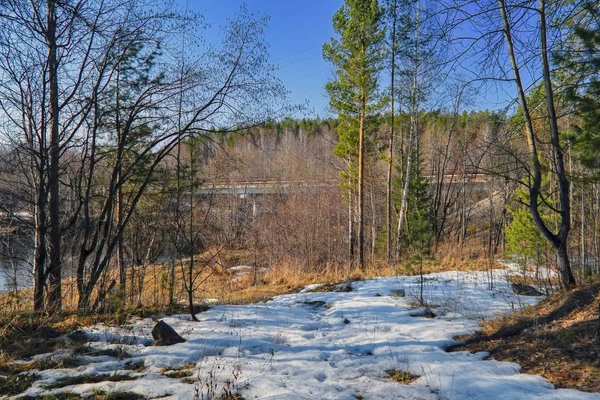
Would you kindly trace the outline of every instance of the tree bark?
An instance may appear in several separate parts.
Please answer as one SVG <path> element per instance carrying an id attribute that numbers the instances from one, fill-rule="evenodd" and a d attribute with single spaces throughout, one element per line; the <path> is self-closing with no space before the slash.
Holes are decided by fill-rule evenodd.
<path id="1" fill-rule="evenodd" d="M 35 238 L 34 261 L 34 310 L 39 311 L 44 310 L 44 298 L 45 272 L 47 256 L 46 239 L 47 230 L 46 225 L 45 200 L 46 196 L 44 177 L 41 176 L 38 183 L 40 187 L 37 189 L 35 209 L 34 213 L 35 221 Z"/>
<path id="2" fill-rule="evenodd" d="M 393 21 L 392 28 L 391 55 L 391 115 L 388 159 L 387 182 L 387 200 L 386 217 L 387 235 L 386 239 L 387 259 L 388 264 L 392 263 L 393 252 L 392 249 L 392 193 L 393 159 L 395 118 L 395 80 L 396 46 L 397 12 L 397 1 L 394 1 L 393 6 L 393 13 L 392 17 Z"/>
<path id="3" fill-rule="evenodd" d="M 558 178 L 558 185 L 560 208 L 560 226 L 557 234 L 552 233 L 542 219 L 539 209 L 539 202 L 541 191 L 542 170 L 537 149 L 531 116 L 516 59 L 505 0 L 499 0 L 499 8 L 504 28 L 504 34 L 510 61 L 518 94 L 518 100 L 525 119 L 525 131 L 529 149 L 530 163 L 533 173 L 533 180 L 529 187 L 529 206 L 534 222 L 544 238 L 551 244 L 557 257 L 562 286 L 567 289 L 576 285 L 570 266 L 567 247 L 567 242 L 571 219 L 569 195 L 569 185 L 564 166 L 563 152 L 560 145 L 556 111 L 554 107 L 554 102 L 547 48 L 546 27 L 545 0 L 540 0 L 538 10 L 540 21 L 540 47 L 546 103 L 550 128 L 550 141 L 554 154 L 555 167 Z"/>
<path id="4" fill-rule="evenodd" d="M 49 204 L 50 228 L 50 262 L 48 272 L 49 285 L 48 302 L 48 311 L 57 313 L 61 308 L 61 282 L 62 278 L 61 253 L 60 201 L 60 183 L 59 179 L 60 157 L 58 78 L 58 66 L 56 32 L 56 5 L 55 0 L 48 0 L 47 31 L 49 84 L 50 116 L 50 155 L 49 182 L 50 199 Z"/>
<path id="5" fill-rule="evenodd" d="M 376 257 L 377 233 L 377 229 L 376 218 L 377 214 L 375 205 L 375 201 L 374 186 L 371 182 L 370 189 L 370 195 L 371 217 L 371 263 L 375 266 Z"/>
<path id="6" fill-rule="evenodd" d="M 364 91 L 361 97 L 361 105 L 359 129 L 359 140 L 358 171 L 358 264 L 359 268 L 364 269 L 365 266 L 364 261 L 364 147 L 365 125 L 366 103 L 366 99 Z"/>
<path id="7" fill-rule="evenodd" d="M 118 149 L 117 152 L 117 164 L 116 168 L 118 169 L 117 176 L 118 185 L 117 194 L 116 221 L 118 227 L 122 224 L 123 214 L 123 196 L 122 181 L 123 157 L 121 156 L 124 152 L 124 148 L 125 144 L 122 135 L 120 116 L 120 74 L 119 67 L 117 67 L 115 101 L 116 110 L 115 119 L 116 136 Z M 123 237 L 120 236 L 117 245 L 117 260 L 119 275 L 119 290 L 125 299 L 126 285 L 126 278 L 124 258 Z"/>
<path id="8" fill-rule="evenodd" d="M 407 157 L 405 179 L 401 201 L 401 205 L 398 217 L 397 237 L 396 252 L 396 258 L 400 259 L 402 251 L 402 236 L 406 212 L 408 195 L 410 188 L 410 181 L 412 177 L 412 171 L 413 155 L 415 130 L 414 113 L 411 116 L 411 124 L 409 136 L 409 145 L 407 151 Z"/>
<path id="9" fill-rule="evenodd" d="M 348 245 L 349 261 L 350 267 L 353 267 L 355 262 L 355 243 L 354 220 L 354 209 L 353 194 L 351 189 L 349 187 L 348 192 Z"/>
<path id="10" fill-rule="evenodd" d="M 419 6 L 417 6 L 416 15 L 415 38 L 415 51 L 413 55 L 414 59 L 413 83 L 411 98 L 411 114 L 409 134 L 409 143 L 407 151 L 407 157 L 405 179 L 401 202 L 400 211 L 398 217 L 397 237 L 396 256 L 399 260 L 402 252 L 402 241 L 401 241 L 407 206 L 408 195 L 410 188 L 410 181 L 412 177 L 412 172 L 413 156 L 418 127 L 418 112 L 419 112 L 417 91 L 419 68 L 419 23 L 420 13 Z"/>

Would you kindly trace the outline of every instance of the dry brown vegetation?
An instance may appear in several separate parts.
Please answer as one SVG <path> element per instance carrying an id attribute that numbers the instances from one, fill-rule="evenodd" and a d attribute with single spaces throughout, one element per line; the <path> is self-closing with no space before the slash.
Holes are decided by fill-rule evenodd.
<path id="1" fill-rule="evenodd" d="M 225 251 L 218 259 L 213 260 L 210 268 L 206 268 L 200 277 L 202 285 L 193 293 L 200 303 L 209 298 L 211 303 L 228 304 L 248 304 L 267 300 L 276 295 L 292 292 L 306 285 L 320 283 L 338 283 L 384 276 L 409 275 L 418 275 L 419 271 L 414 267 L 407 264 L 390 265 L 383 262 L 368 265 L 364 270 L 351 269 L 345 264 L 326 263 L 314 266 L 310 266 L 294 259 L 269 266 L 265 261 L 266 257 L 260 256 L 257 264 L 254 252 L 244 250 Z M 115 291 L 106 295 L 106 300 L 98 305 L 99 314 L 117 316 L 115 312 L 145 316 L 158 312 L 185 312 L 185 294 L 181 278 L 182 270 L 179 265 L 175 266 L 173 284 L 174 303 L 170 303 L 170 292 L 169 265 L 158 264 L 145 267 L 143 273 L 130 269 L 128 273 L 128 282 L 134 272 L 135 289 L 142 288 L 141 293 L 136 292 L 133 299 L 126 293 L 127 300 L 133 305 L 125 307 Z M 461 271 L 482 270 L 490 269 L 490 261 L 480 258 L 472 259 L 467 256 L 461 258 L 446 257 L 440 260 L 431 259 L 423 261 L 423 274 L 455 270 Z M 22 289 L 17 297 L 10 293 L 0 293 L 0 306 L 4 311 L 12 310 L 12 314 L 23 311 L 28 312 L 32 309 L 30 289 Z M 66 315 L 76 310 L 77 302 L 73 279 L 66 279 L 63 285 L 63 302 Z M 114 270 L 104 278 L 106 283 L 117 277 L 118 271 Z M 231 270 L 230 268 L 239 265 L 253 266 L 245 270 Z M 500 264 L 493 262 L 492 268 L 503 268 Z M 99 290 L 103 289 L 106 285 L 100 285 Z"/>
<path id="2" fill-rule="evenodd" d="M 534 307 L 529 307 L 518 313 L 485 323 L 482 332 L 462 338 L 467 342 L 453 350 L 467 350 L 472 352 L 487 351 L 492 359 L 515 362 L 521 365 L 524 373 L 542 375 L 559 388 L 571 388 L 591 392 L 600 392 L 600 284 L 595 284 L 581 289 L 557 293 Z"/>
<path id="3" fill-rule="evenodd" d="M 405 371 L 395 369 L 391 369 L 386 371 L 387 375 L 386 378 L 392 379 L 396 382 L 407 385 L 413 382 L 419 378 L 419 376 L 410 373 Z"/>

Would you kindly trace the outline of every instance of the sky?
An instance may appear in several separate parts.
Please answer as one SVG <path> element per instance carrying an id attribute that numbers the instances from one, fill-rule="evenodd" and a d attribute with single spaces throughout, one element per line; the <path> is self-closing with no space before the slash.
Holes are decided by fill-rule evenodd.
<path id="1" fill-rule="evenodd" d="M 342 4 L 344 0 L 246 0 L 248 11 L 257 12 L 270 16 L 269 26 L 265 33 L 265 38 L 270 47 L 270 56 L 272 63 L 278 67 L 276 74 L 283 82 L 290 93 L 290 100 L 297 105 L 308 102 L 309 108 L 306 114 L 314 116 L 326 116 L 330 114 L 328 110 L 328 98 L 324 88 L 326 83 L 332 76 L 332 68 L 322 57 L 322 46 L 334 33 L 332 27 L 332 16 Z M 210 27 L 206 30 L 207 35 L 217 35 L 220 28 L 239 10 L 242 0 L 188 0 L 188 8 L 201 13 Z"/>
<path id="2" fill-rule="evenodd" d="M 275 73 L 282 81 L 290 93 L 290 99 L 293 104 L 309 104 L 302 114 L 296 114 L 295 117 L 310 116 L 330 116 L 335 114 L 328 107 L 328 98 L 324 85 L 334 77 L 332 66 L 322 58 L 322 47 L 334 34 L 332 26 L 332 15 L 344 4 L 342 0 L 177 0 L 182 6 L 202 15 L 206 24 L 210 25 L 203 34 L 208 41 L 218 44 L 228 18 L 232 18 L 244 2 L 250 12 L 257 12 L 270 17 L 269 25 L 265 33 L 265 40 L 269 44 L 270 60 L 278 69 Z M 480 91 L 470 104 L 464 104 L 465 109 L 500 109 L 507 105 L 512 97 L 510 93 L 513 89 L 512 85 L 501 84 L 505 87 L 488 86 Z M 440 97 L 438 93 L 435 97 L 442 102 L 449 102 L 444 96 Z M 462 62 L 470 68 L 475 67 L 470 60 Z M 468 36 L 473 33 L 467 29 L 462 34 Z M 435 106 L 444 108 L 447 104 L 441 103 Z"/>

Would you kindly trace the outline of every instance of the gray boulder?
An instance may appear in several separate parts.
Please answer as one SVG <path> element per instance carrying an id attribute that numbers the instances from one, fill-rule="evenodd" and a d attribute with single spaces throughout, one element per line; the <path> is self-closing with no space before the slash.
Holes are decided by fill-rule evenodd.
<path id="1" fill-rule="evenodd" d="M 158 346 L 167 346 L 179 343 L 185 342 L 185 339 L 180 336 L 171 326 L 164 322 L 165 321 L 160 320 L 155 326 L 152 331 L 152 336 L 154 340 L 154 344 Z"/>

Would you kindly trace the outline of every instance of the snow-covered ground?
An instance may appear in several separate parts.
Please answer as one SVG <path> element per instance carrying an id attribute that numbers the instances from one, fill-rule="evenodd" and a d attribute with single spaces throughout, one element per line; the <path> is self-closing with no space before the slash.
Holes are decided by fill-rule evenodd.
<path id="1" fill-rule="evenodd" d="M 135 392 L 152 398 L 187 399 L 210 399 L 213 394 L 217 397 L 226 389 L 238 392 L 246 399 L 571 399 L 600 399 L 600 395 L 555 388 L 541 376 L 520 374 L 519 364 L 485 360 L 486 353 L 446 352 L 454 336 L 474 332 L 480 321 L 537 302 L 536 298 L 513 295 L 504 276 L 507 270 L 497 270 L 494 290 L 489 290 L 487 272 L 451 272 L 426 275 L 423 295 L 436 314 L 436 318 L 413 316 L 424 309 L 413 307 L 419 292 L 419 277 L 382 278 L 353 283 L 351 292 L 302 293 L 279 296 L 266 303 L 242 306 L 217 306 L 199 315 L 200 322 L 191 322 L 187 315 L 167 317 L 163 319 L 185 338 L 187 342 L 167 347 L 145 346 L 151 342 L 150 332 L 155 323 L 149 319 L 132 321 L 128 327 L 118 328 L 99 325 L 85 331 L 96 340 L 90 345 L 100 349 L 117 348 L 131 354 L 131 358 L 120 360 L 106 356 L 87 357 L 90 363 L 74 369 L 40 371 L 41 379 L 23 395 L 50 393 L 41 387 L 66 376 L 125 373 L 139 377 L 134 380 L 70 386 L 53 391 L 68 391 L 85 394 L 94 390 Z M 386 377 L 389 370 L 405 371 L 421 377 L 409 385 L 400 384 Z M 192 372 L 185 384 L 180 377 L 167 377 L 165 370 L 183 367 Z M 405 298 L 390 298 L 390 289 L 406 289 Z M 126 370 L 126 363 L 143 365 L 138 372 Z"/>

